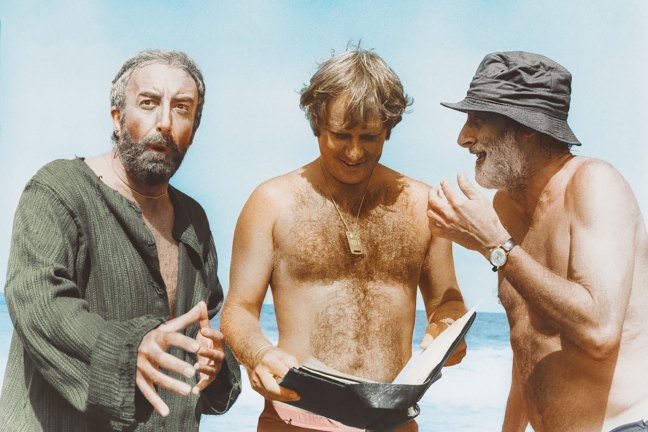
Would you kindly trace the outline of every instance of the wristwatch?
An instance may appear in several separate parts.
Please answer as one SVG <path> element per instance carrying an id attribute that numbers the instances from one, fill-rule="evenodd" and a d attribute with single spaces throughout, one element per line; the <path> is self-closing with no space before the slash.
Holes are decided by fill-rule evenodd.
<path id="1" fill-rule="evenodd" d="M 490 250 L 490 255 L 489 262 L 493 265 L 492 270 L 493 272 L 497 272 L 500 268 L 506 264 L 509 252 L 518 244 L 511 238 L 510 238 L 502 244 Z"/>

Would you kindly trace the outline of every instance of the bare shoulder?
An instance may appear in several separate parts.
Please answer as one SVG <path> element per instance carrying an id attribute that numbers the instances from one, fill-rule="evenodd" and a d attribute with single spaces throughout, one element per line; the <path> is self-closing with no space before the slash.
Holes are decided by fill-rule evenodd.
<path id="1" fill-rule="evenodd" d="M 273 208 L 279 208 L 285 205 L 295 193 L 302 181 L 300 174 L 303 168 L 269 179 L 258 185 L 252 193 L 248 201 L 254 203 L 259 202 L 265 204 L 272 204 Z"/>
<path id="2" fill-rule="evenodd" d="M 573 168 L 570 169 L 569 164 L 563 168 L 569 177 L 566 186 L 566 192 L 569 198 L 576 199 L 605 194 L 614 193 L 614 197 L 607 196 L 606 199 L 613 199 L 617 198 L 625 199 L 633 195 L 629 185 L 620 172 L 609 163 L 605 161 L 597 159 L 582 157 L 575 157 Z"/>
<path id="3" fill-rule="evenodd" d="M 431 187 L 422 181 L 410 177 L 381 165 L 381 177 L 386 186 L 386 189 L 398 194 L 398 200 L 406 202 L 410 205 L 414 204 L 417 207 L 422 206 L 427 208 L 428 193 Z"/>
<path id="4" fill-rule="evenodd" d="M 590 213 L 594 211 L 616 211 L 622 207 L 626 215 L 630 214 L 629 209 L 638 210 L 638 205 L 632 189 L 619 171 L 606 161 L 591 158 L 577 157 L 563 169 L 568 177 L 565 188 L 565 205 L 577 214 Z M 573 164 L 572 169 L 568 166 Z"/>
<path id="5" fill-rule="evenodd" d="M 243 208 L 238 223 L 243 225 L 252 224 L 255 226 L 265 225 L 272 226 L 277 219 L 291 206 L 294 200 L 295 192 L 299 187 L 300 179 L 299 169 L 292 172 L 269 179 L 257 186 L 248 199 Z"/>
<path id="6" fill-rule="evenodd" d="M 430 186 L 424 182 L 407 176 L 386 167 L 382 167 L 384 173 L 381 177 L 384 184 L 381 200 L 382 207 L 399 218 L 399 226 L 405 227 L 419 239 L 423 245 L 434 239 L 429 229 L 429 220 L 427 215 L 428 205 L 428 197 Z M 442 242 L 446 240 L 438 238 L 438 241 Z"/>

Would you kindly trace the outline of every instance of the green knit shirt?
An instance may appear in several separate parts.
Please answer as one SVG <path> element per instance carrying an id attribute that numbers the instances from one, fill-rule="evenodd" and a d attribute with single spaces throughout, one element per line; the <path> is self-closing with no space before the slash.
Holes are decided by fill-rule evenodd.
<path id="1" fill-rule="evenodd" d="M 143 336 L 166 320 L 170 314 L 165 286 L 161 275 L 155 241 L 137 205 L 103 183 L 82 159 L 54 161 L 41 169 L 28 183 L 22 195 L 15 215 L 5 294 L 14 329 L 0 402 L 0 429 L 11 431 L 101 431 L 108 430 L 163 431 L 197 431 L 201 413 L 218 414 L 227 411 L 240 392 L 240 369 L 229 349 L 219 377 L 198 397 L 191 395 L 187 397 L 161 390 L 160 394 L 171 410 L 167 418 L 160 417 L 135 387 L 137 349 Z M 223 294 L 217 275 L 217 257 L 206 215 L 198 203 L 170 186 L 169 193 L 175 212 L 173 235 L 178 244 L 179 260 L 176 315 L 184 313 L 201 300 L 206 300 L 211 318 L 222 306 Z M 173 348 L 169 352 L 192 365 L 197 361 L 195 355 Z M 198 327 L 193 324 L 183 333 L 194 338 Z M 198 379 L 173 376 L 193 385 Z"/>

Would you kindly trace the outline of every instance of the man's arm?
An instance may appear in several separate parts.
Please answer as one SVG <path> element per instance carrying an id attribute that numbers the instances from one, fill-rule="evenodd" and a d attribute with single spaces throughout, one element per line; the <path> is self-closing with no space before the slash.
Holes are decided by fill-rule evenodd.
<path id="1" fill-rule="evenodd" d="M 511 262 L 505 266 L 503 275 L 536 311 L 553 321 L 565 336 L 595 359 L 604 359 L 614 353 L 619 344 L 625 312 L 631 291 L 636 251 L 635 238 L 638 223 L 643 223 L 634 195 L 621 175 L 604 162 L 587 163 L 577 171 L 567 187 L 565 203 L 566 213 L 571 216 L 569 261 L 566 279 L 560 277 L 539 264 L 522 248 L 511 251 Z"/>
<path id="2" fill-rule="evenodd" d="M 553 323 L 565 337 L 596 359 L 603 359 L 613 354 L 620 341 L 623 319 L 631 289 L 636 247 L 634 237 L 638 223 L 642 223 L 637 203 L 631 190 L 619 173 L 603 162 L 586 162 L 574 175 L 567 187 L 565 195 L 565 216 L 570 219 L 567 277 L 563 278 L 541 265 L 520 246 L 514 248 L 509 255 L 507 263 L 500 271 L 533 310 Z M 443 201 L 434 191 L 430 194 L 430 215 L 434 232 L 471 249 L 478 250 L 486 257 L 489 249 L 511 237 L 502 225 L 493 208 L 475 189 L 464 175 L 457 179 L 466 197 L 461 197 L 448 183 L 441 183 L 448 202 Z"/>
<path id="3" fill-rule="evenodd" d="M 429 323 L 421 344 L 421 348 L 427 347 L 441 332 L 448 328 L 451 323 L 465 314 L 466 308 L 457 283 L 452 252 L 452 242 L 440 237 L 432 236 L 431 237 L 419 281 L 419 287 L 425 305 L 427 318 Z M 459 363 L 466 354 L 466 344 L 463 340 L 461 344 L 455 351 L 446 365 L 453 365 Z"/>
<path id="4" fill-rule="evenodd" d="M 158 329 L 164 319 L 153 316 L 144 316 L 124 321 L 107 321 L 97 314 L 90 312 L 87 302 L 81 297 L 81 290 L 74 281 L 75 267 L 80 241 L 76 217 L 49 186 L 31 180 L 23 192 L 15 216 L 7 281 L 5 292 L 7 304 L 16 332 L 24 348 L 40 373 L 71 405 L 81 412 L 90 412 L 123 425 L 135 422 L 135 388 L 136 374 L 141 373 L 150 377 L 157 374 L 146 367 L 152 363 L 168 365 L 169 369 L 180 374 L 187 375 L 192 365 L 170 359 L 164 349 L 170 345 L 193 349 L 192 340 L 178 333 Z M 190 391 L 190 386 L 171 378 L 160 385 L 181 393 Z M 148 352 L 141 353 L 140 346 L 145 335 L 151 335 Z"/>
<path id="5" fill-rule="evenodd" d="M 246 367 L 252 387 L 267 399 L 286 400 L 294 400 L 299 399 L 295 392 L 279 386 L 276 380 L 281 377 L 292 367 L 297 366 L 297 360 L 291 355 L 276 347 L 263 335 L 260 324 L 260 312 L 270 281 L 273 269 L 274 248 L 273 231 L 279 205 L 282 199 L 273 199 L 276 192 L 269 183 L 262 185 L 254 192 L 245 205 L 238 220 L 234 236 L 230 276 L 230 285 L 221 320 L 221 327 L 226 339 L 239 361 Z"/>

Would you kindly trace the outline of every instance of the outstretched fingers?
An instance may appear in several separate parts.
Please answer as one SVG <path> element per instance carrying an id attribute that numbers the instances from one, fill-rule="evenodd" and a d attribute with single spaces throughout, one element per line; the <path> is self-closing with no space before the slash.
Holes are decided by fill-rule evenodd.
<path id="1" fill-rule="evenodd" d="M 448 205 L 447 200 L 442 195 L 438 187 L 433 185 L 428 192 L 428 202 L 429 210 L 441 216 L 447 211 Z"/>
<path id="2" fill-rule="evenodd" d="M 190 325 L 205 319 L 207 315 L 205 302 L 201 302 L 189 311 L 161 325 L 144 336 L 138 348 L 136 380 L 136 385 L 158 413 L 163 416 L 168 415 L 169 409 L 157 392 L 155 385 L 185 396 L 193 390 L 190 385 L 172 377 L 160 370 L 161 369 L 184 376 L 188 378 L 195 375 L 196 369 L 190 364 L 166 352 L 172 346 L 177 347 L 187 352 L 196 353 L 201 349 L 199 342 L 179 332 Z"/>
<path id="3" fill-rule="evenodd" d="M 154 359 L 155 364 L 162 368 L 184 376 L 188 378 L 195 375 L 195 369 L 188 363 L 164 351 L 159 351 L 154 356 L 150 356 Z M 168 344 L 179 347 L 188 352 L 195 352 L 199 349 L 193 344 L 197 345 L 195 341 L 183 335 L 172 333 L 174 334 L 165 335 L 167 340 L 177 340 L 180 342 L 173 342 Z"/>
<path id="4" fill-rule="evenodd" d="M 164 350 L 171 346 L 177 347 L 187 352 L 196 353 L 200 348 L 200 344 L 195 340 L 187 336 L 177 332 L 163 332 L 160 337 L 161 340 L 159 341 Z"/>
<path id="5" fill-rule="evenodd" d="M 432 186 L 429 191 L 428 196 L 428 203 L 431 208 L 436 211 L 443 209 L 447 205 L 447 201 L 445 199 L 441 194 L 439 188 L 435 186 Z"/>
<path id="6" fill-rule="evenodd" d="M 200 374 L 200 379 L 193 389 L 193 393 L 196 394 L 205 389 L 209 384 L 215 380 L 222 367 L 222 364 L 225 359 L 225 354 L 222 342 L 212 347 L 212 340 L 208 339 L 209 343 L 202 346 L 198 352 L 198 362 L 193 366 Z M 205 333 L 205 329 L 203 329 L 201 333 Z M 216 330 L 213 330 L 219 334 L 221 333 Z"/>
<path id="7" fill-rule="evenodd" d="M 188 384 L 173 378 L 161 372 L 158 367 L 155 367 L 151 362 L 143 360 L 141 361 L 138 360 L 138 371 L 146 380 L 148 382 L 185 396 L 189 394 L 191 390 L 191 386 Z"/>
<path id="8" fill-rule="evenodd" d="M 207 312 L 205 301 L 202 301 L 197 304 L 189 311 L 171 320 L 160 326 L 161 329 L 168 331 L 172 331 L 176 332 L 181 330 L 196 322 L 204 322 Z M 209 320 L 207 316 L 207 324 Z"/>
<path id="9" fill-rule="evenodd" d="M 459 187 L 466 197 L 471 200 L 481 200 L 482 196 L 479 192 L 475 186 L 468 178 L 464 172 L 460 172 L 457 176 L 457 182 Z"/>
<path id="10" fill-rule="evenodd" d="M 210 322 L 206 305 L 203 302 L 201 306 L 199 303 L 200 310 L 199 329 L 196 340 L 200 345 L 197 355 L 198 361 L 194 364 L 194 368 L 199 372 L 200 376 L 198 383 L 193 387 L 192 392 L 197 395 L 216 379 L 218 374 L 222 368 L 222 364 L 225 359 L 225 347 L 224 338 L 220 330 L 210 328 Z"/>
<path id="11" fill-rule="evenodd" d="M 166 417 L 169 413 L 169 409 L 165 402 L 161 398 L 154 387 L 153 382 L 145 378 L 139 369 L 136 373 L 136 384 L 142 394 L 153 407 L 161 416 Z"/>
<path id="12" fill-rule="evenodd" d="M 204 301 L 200 301 L 195 307 L 199 310 L 199 328 L 202 329 L 206 328 L 209 329 L 210 327 L 210 321 L 208 313 L 207 305 Z"/>

